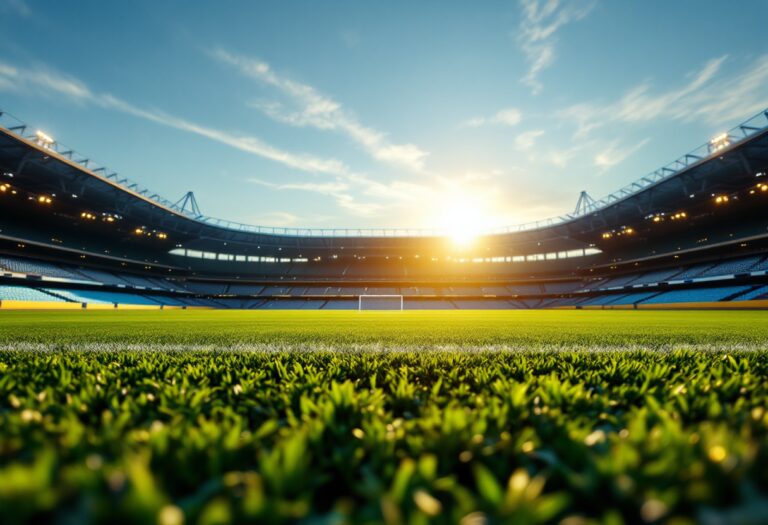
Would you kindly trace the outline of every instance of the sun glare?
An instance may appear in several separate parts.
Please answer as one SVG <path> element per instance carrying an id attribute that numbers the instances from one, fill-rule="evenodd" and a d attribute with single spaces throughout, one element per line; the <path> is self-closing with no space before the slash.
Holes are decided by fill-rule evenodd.
<path id="1" fill-rule="evenodd" d="M 479 235 L 491 225 L 490 218 L 484 210 L 481 202 L 477 201 L 470 196 L 457 196 L 452 199 L 448 199 L 449 205 L 443 209 L 439 225 L 457 248 L 468 248 L 472 246 Z"/>

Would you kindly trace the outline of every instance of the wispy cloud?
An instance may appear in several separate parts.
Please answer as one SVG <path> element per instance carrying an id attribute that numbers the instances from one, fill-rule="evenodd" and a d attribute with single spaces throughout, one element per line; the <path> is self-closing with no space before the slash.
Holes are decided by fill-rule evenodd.
<path id="1" fill-rule="evenodd" d="M 534 147 L 538 139 L 545 134 L 545 130 L 532 130 L 530 131 L 524 132 L 516 136 L 514 140 L 515 147 L 520 150 L 528 150 Z"/>
<path id="2" fill-rule="evenodd" d="M 252 178 L 248 181 L 277 191 L 298 191 L 315 193 L 333 198 L 340 207 L 345 209 L 356 215 L 365 216 L 371 216 L 381 211 L 385 207 L 381 204 L 372 202 L 362 202 L 352 194 L 350 184 L 341 181 L 320 183 L 308 182 L 276 183 L 256 178 Z"/>
<path id="3" fill-rule="evenodd" d="M 70 76 L 56 72 L 44 66 L 35 66 L 28 68 L 19 68 L 9 64 L 0 62 L 0 90 L 36 96 L 63 96 L 75 101 L 84 102 L 94 98 L 93 94 L 84 83 Z"/>
<path id="4" fill-rule="evenodd" d="M 275 88 L 288 99 L 292 107 L 288 107 L 278 102 L 255 102 L 250 105 L 261 111 L 274 120 L 297 127 L 310 127 L 341 132 L 360 145 L 376 160 L 419 171 L 423 169 L 428 153 L 414 144 L 399 144 L 390 142 L 385 133 L 363 125 L 338 102 L 322 93 L 312 86 L 298 82 L 274 71 L 270 65 L 262 61 L 233 54 L 221 49 L 216 49 L 210 53 L 216 60 L 236 68 L 241 74 Z"/>
<path id="5" fill-rule="evenodd" d="M 768 54 L 754 60 L 748 67 L 734 74 L 720 75 L 728 56 L 723 56 L 711 59 L 700 69 L 689 74 L 684 84 L 674 89 L 654 91 L 651 81 L 645 81 L 626 92 L 619 100 L 603 105 L 589 103 L 574 105 L 561 112 L 562 117 L 573 119 L 578 125 L 577 136 L 584 137 L 591 131 L 611 123 L 631 123 L 654 122 L 664 119 L 688 122 L 699 120 L 714 125 L 725 125 L 750 116 L 768 106 Z"/>
<path id="6" fill-rule="evenodd" d="M 250 178 L 250 182 L 274 189 L 279 190 L 292 190 L 305 191 L 329 195 L 336 195 L 349 190 L 349 185 L 341 182 L 329 182 L 319 183 L 315 182 L 293 183 L 276 183 L 256 178 Z"/>
<path id="7" fill-rule="evenodd" d="M 205 126 L 156 110 L 140 108 L 110 95 L 101 95 L 94 101 L 99 105 L 113 109 L 169 127 L 201 136 L 237 149 L 305 172 L 335 175 L 347 175 L 351 173 L 350 168 L 340 160 L 317 157 L 312 155 L 290 152 L 273 146 L 254 136 L 237 134 Z"/>
<path id="8" fill-rule="evenodd" d="M 140 107 L 112 94 L 95 92 L 78 79 L 42 66 L 34 68 L 22 68 L 0 62 L 0 91 L 15 91 L 26 95 L 65 98 L 76 103 L 89 105 L 123 113 L 160 125 L 196 135 L 250 154 L 276 162 L 302 172 L 332 176 L 335 180 L 328 182 L 272 183 L 268 181 L 251 181 L 276 190 L 291 191 L 307 191 L 333 198 L 339 206 L 353 214 L 361 216 L 372 216 L 388 208 L 394 208 L 415 202 L 432 194 L 429 186 L 408 181 L 396 180 L 381 182 L 353 170 L 341 160 L 287 151 L 274 146 L 252 135 L 235 133 L 203 125 L 168 113 L 159 109 Z M 399 154 L 394 145 L 389 145 L 379 153 L 384 157 Z"/>
<path id="9" fill-rule="evenodd" d="M 646 138 L 635 144 L 630 146 L 621 147 L 617 141 L 612 142 L 594 157 L 594 165 L 604 169 L 608 169 L 621 163 L 647 144 L 650 139 Z"/>
<path id="10" fill-rule="evenodd" d="M 587 15 L 594 5 L 592 1 L 570 0 L 563 2 L 559 0 L 520 0 L 520 5 L 522 12 L 522 19 L 519 25 L 517 36 L 518 43 L 525 54 L 529 65 L 528 71 L 521 81 L 532 89 L 534 94 L 538 94 L 542 89 L 542 85 L 538 78 L 541 72 L 551 66 L 556 56 L 557 33 L 563 26 L 581 19 Z"/>
<path id="11" fill-rule="evenodd" d="M 468 120 L 462 125 L 469 127 L 480 127 L 490 125 L 498 125 L 511 127 L 519 124 L 522 119 L 522 115 L 521 111 L 515 108 L 506 108 L 500 110 L 492 115 L 475 117 Z"/>
<path id="12" fill-rule="evenodd" d="M 42 67 L 27 69 L 19 68 L 6 64 L 0 63 L 0 90 L 21 92 L 29 95 L 65 97 L 78 103 L 86 103 L 127 114 L 171 128 L 201 136 L 251 154 L 306 172 L 336 175 L 350 175 L 351 169 L 339 160 L 322 158 L 311 155 L 291 152 L 275 147 L 254 136 L 229 132 L 209 127 L 154 109 L 142 108 L 107 93 L 95 93 L 82 82 L 70 76 Z"/>

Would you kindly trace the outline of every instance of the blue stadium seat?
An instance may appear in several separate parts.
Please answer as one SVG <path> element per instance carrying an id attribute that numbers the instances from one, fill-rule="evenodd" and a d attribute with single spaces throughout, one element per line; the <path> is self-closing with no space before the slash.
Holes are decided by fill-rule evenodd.
<path id="1" fill-rule="evenodd" d="M 61 302 L 66 302 L 64 299 L 47 294 L 45 291 L 27 287 L 19 286 L 0 285 L 0 300 L 21 301 L 30 301 Z"/>
<path id="2" fill-rule="evenodd" d="M 724 262 L 718 264 L 714 267 L 707 270 L 700 274 L 701 277 L 737 274 L 747 272 L 761 260 L 762 256 L 754 256 L 752 257 L 742 258 Z"/>
<path id="3" fill-rule="evenodd" d="M 39 261 L 34 261 L 22 258 L 6 257 L 0 257 L 0 269 L 4 269 L 10 272 L 36 275 L 74 280 L 93 280 L 85 278 L 71 271 L 66 270 L 56 265 Z"/>
<path id="4" fill-rule="evenodd" d="M 653 271 L 642 275 L 632 283 L 632 285 L 645 284 L 652 284 L 667 281 L 677 277 L 682 271 L 678 268 L 672 269 Z"/>
<path id="5" fill-rule="evenodd" d="M 701 276 L 705 272 L 713 267 L 714 265 L 710 263 L 706 264 L 701 264 L 692 266 L 685 269 L 674 277 L 674 279 L 678 280 L 683 280 Z"/>
<path id="6" fill-rule="evenodd" d="M 757 288 L 735 298 L 734 301 L 744 301 L 757 299 L 761 299 L 768 295 L 768 284 L 763 286 L 758 286 Z"/>
<path id="7" fill-rule="evenodd" d="M 720 301 L 736 293 L 749 289 L 749 286 L 733 286 L 729 287 L 707 288 L 700 289 L 678 290 L 664 292 L 659 295 L 652 297 L 642 302 L 644 304 L 686 303 L 689 302 L 693 303 L 698 302 L 715 302 Z"/>
<path id="8" fill-rule="evenodd" d="M 546 283 L 542 284 L 545 293 L 549 293 L 553 294 L 558 293 L 568 293 L 582 288 L 583 284 L 580 282 L 568 282 L 566 283 Z"/>
<path id="9" fill-rule="evenodd" d="M 76 291 L 69 290 L 65 289 L 46 289 L 47 292 L 53 293 L 68 300 L 72 302 L 83 303 L 106 304 L 111 304 L 111 302 L 99 299 L 84 297 L 86 296 L 81 295 Z"/>
<path id="10" fill-rule="evenodd" d="M 137 294 L 124 293 L 118 292 L 97 291 L 87 290 L 78 290 L 69 292 L 83 300 L 77 302 L 83 302 L 121 304 L 146 305 L 152 305 L 156 306 L 160 304 L 159 302 Z"/>
<path id="11" fill-rule="evenodd" d="M 634 304 L 641 302 L 653 296 L 657 292 L 643 292 L 639 293 L 635 293 L 621 296 L 617 298 L 609 304 L 621 305 L 625 305 Z"/>

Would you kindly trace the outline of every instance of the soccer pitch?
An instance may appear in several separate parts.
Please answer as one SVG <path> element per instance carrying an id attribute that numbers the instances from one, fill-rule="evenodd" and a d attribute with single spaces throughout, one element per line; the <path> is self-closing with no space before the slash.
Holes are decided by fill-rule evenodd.
<path id="1" fill-rule="evenodd" d="M 0 505 L 3 523 L 53 522 L 140 523 L 406 523 L 502 523 L 759 522 L 764 519 L 768 480 L 768 313 L 745 311 L 454 311 L 442 312 L 86 311 L 82 312 L 0 312 Z"/>

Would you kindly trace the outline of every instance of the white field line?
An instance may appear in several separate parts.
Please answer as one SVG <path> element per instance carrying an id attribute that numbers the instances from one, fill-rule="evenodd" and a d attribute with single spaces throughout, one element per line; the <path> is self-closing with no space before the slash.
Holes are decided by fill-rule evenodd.
<path id="1" fill-rule="evenodd" d="M 184 352 L 211 353 L 243 352 L 260 353 L 288 352 L 383 353 L 399 352 L 442 353 L 459 352 L 474 353 L 478 352 L 515 353 L 538 352 L 582 352 L 586 353 L 605 352 L 665 352 L 680 351 L 703 352 L 751 352 L 768 351 L 768 344 L 744 343 L 678 344 L 642 345 L 580 345 L 576 344 L 488 345 L 463 345 L 459 344 L 437 345 L 408 345 L 376 343 L 337 344 L 315 343 L 246 343 L 230 345 L 212 344 L 150 344 L 110 342 L 98 343 L 61 343 L 5 342 L 0 345 L 0 352 L 20 351 L 29 352 L 151 352 L 178 353 Z"/>

